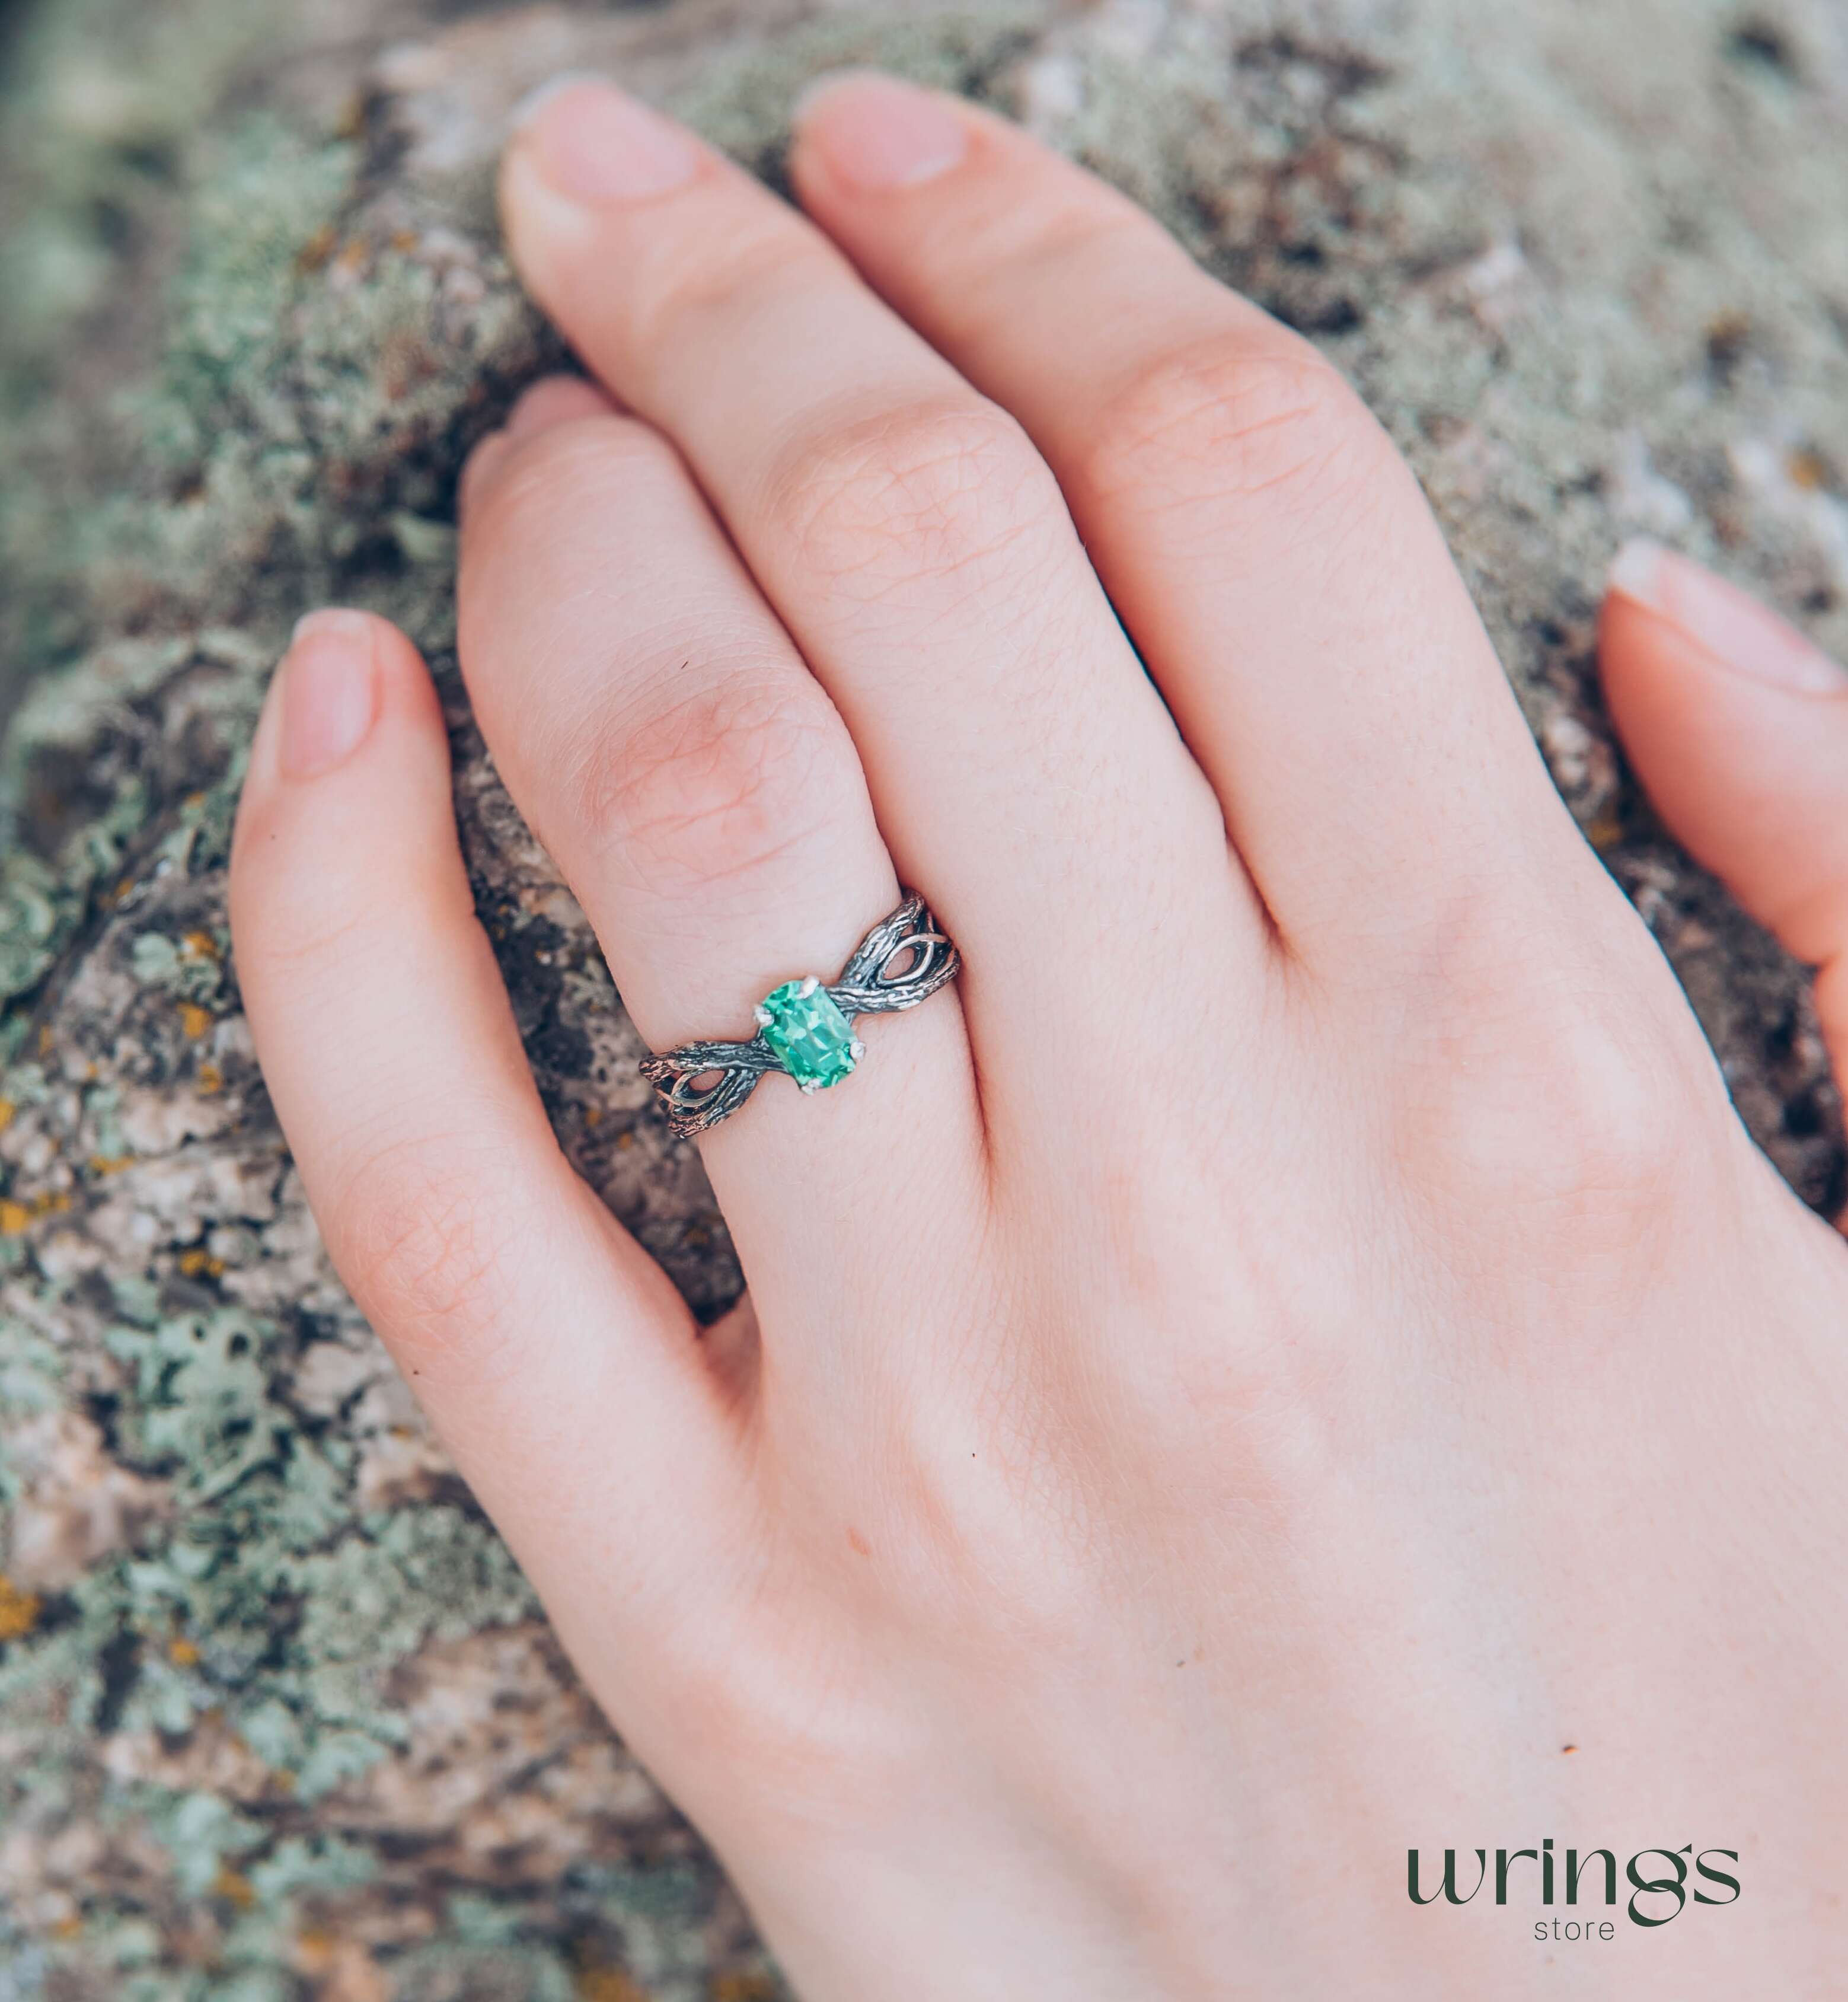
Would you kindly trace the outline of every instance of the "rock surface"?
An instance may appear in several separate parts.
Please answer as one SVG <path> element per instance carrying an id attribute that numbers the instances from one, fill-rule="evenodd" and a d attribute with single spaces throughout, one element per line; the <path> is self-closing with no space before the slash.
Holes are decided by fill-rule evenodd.
<path id="1" fill-rule="evenodd" d="M 1619 539 L 1647 529 L 1717 561 L 1848 653 L 1848 18 L 1830 1 L 1138 0 L 975 8 L 748 0 L 493 9 L 449 0 L 47 0 L 14 27 L 0 165 L 2 677 L 19 703 L 7 745 L 0 924 L 0 2002 L 323 1997 L 745 2002 L 781 1992 L 723 1877 L 581 1695 L 531 1596 L 328 1269 L 254 1068 L 225 933 L 223 865 L 243 745 L 265 678 L 296 615 L 333 596 L 390 613 L 427 648 L 450 702 L 466 852 L 547 1101 L 572 1157 L 708 1313 L 739 1282 L 696 1162 L 666 1140 L 633 1070 L 636 1049 L 584 924 L 484 760 L 452 669 L 452 490 L 465 448 L 555 353 L 496 248 L 486 190 L 508 107 L 558 68 L 609 68 L 775 177 L 795 89 L 841 61 L 880 60 L 1002 103 L 1148 201 L 1212 267 L 1324 343 L 1394 430 L 1432 494 L 1566 799 L 1682 973 L 1753 1131 L 1808 1200 L 1833 1206 L 1847 1188 L 1839 1118 L 1799 975 L 1656 830 L 1613 751 L 1588 665 L 1599 580 Z"/>

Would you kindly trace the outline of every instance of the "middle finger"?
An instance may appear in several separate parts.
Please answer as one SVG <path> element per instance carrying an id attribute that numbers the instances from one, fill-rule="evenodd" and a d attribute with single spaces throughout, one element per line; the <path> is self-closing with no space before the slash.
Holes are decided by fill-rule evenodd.
<path id="1" fill-rule="evenodd" d="M 874 298 L 813 226 L 692 137 L 605 85 L 584 82 L 556 93 L 518 136 L 504 168 L 502 197 L 511 243 L 528 284 L 576 347 L 626 404 L 674 438 L 852 732 L 899 874 L 922 888 L 965 948 L 964 1003 L 978 1054 L 1043 1059 L 1064 1045 L 1059 1070 L 1133 1076 L 1139 1052 L 1099 1045 L 1137 1034 L 1133 1011 L 1073 1007 L 1074 968 L 1126 950 L 1159 951 L 1159 978 L 1206 992 L 1261 965 L 1266 940 L 1258 902 L 1227 845 L 1221 810 L 1114 619 L 1048 469 L 1017 426 Z"/>

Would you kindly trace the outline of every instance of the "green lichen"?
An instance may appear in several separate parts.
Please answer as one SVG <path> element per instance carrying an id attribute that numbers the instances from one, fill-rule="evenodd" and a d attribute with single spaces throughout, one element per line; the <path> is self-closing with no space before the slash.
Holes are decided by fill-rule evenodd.
<path id="1" fill-rule="evenodd" d="M 368 1848 L 307 1826 L 316 1804 L 387 1756 L 405 1735 L 386 1695 L 389 1672 L 432 1638 L 465 1636 L 532 1617 L 531 1590 L 479 1513 L 452 1503 L 361 1514 L 352 1505 L 350 1446 L 337 1437 L 313 1439 L 278 1394 L 274 1363 L 286 1338 L 273 1322 L 230 1308 L 174 1317 L 152 1312 L 145 1288 L 118 1289 L 124 1315 L 108 1330 L 107 1346 L 130 1372 L 114 1445 L 120 1463 L 168 1484 L 174 1505 L 159 1539 L 86 1572 L 61 1598 L 56 1623 L 0 1651 L 0 1717 L 35 1727 L 34 1755 L 0 1776 L 0 1822 L 43 1813 L 78 1772 L 98 1733 L 180 1739 L 207 1720 L 231 1733 L 270 1774 L 253 1800 L 138 1783 L 110 1790 L 104 1819 L 143 1828 L 169 1854 L 178 1898 L 253 1902 L 225 1937 L 218 1981 L 270 1971 L 302 1895 L 337 1893 L 370 1882 L 378 1864 Z M 52 1345 L 17 1326 L 0 1330 L 0 1391 L 9 1411 L 30 1414 L 50 1407 L 59 1370 Z M 128 1903 L 103 1897 L 86 1914 L 85 1945 L 123 1971 L 156 1958 Z M 228 1991 L 167 1972 L 138 1975 L 124 1991 L 162 2002 Z M 16 1497 L 0 1474 L 0 1501 Z"/>
<path id="2" fill-rule="evenodd" d="M 75 898 L 68 894 L 61 874 L 37 856 L 14 850 L 0 856 L 0 994 L 9 997 L 33 986 L 52 963 L 73 930 L 78 909 Z"/>

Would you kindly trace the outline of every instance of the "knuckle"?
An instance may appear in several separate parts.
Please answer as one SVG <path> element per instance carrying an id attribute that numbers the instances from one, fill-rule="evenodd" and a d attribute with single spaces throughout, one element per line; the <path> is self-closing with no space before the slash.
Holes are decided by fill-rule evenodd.
<path id="1" fill-rule="evenodd" d="M 574 780 L 579 814 L 598 846 L 606 846 L 653 890 L 682 893 L 755 881 L 790 849 L 838 825 L 851 807 L 851 769 L 838 720 L 824 696 L 790 684 L 793 678 L 748 671 L 736 673 L 662 709 L 638 726 L 626 720 L 606 728 L 591 744 Z"/>
<path id="2" fill-rule="evenodd" d="M 665 241 L 639 267 L 627 307 L 626 344 L 646 368 L 683 354 L 710 352 L 713 340 L 737 337 L 738 327 L 776 315 L 782 302 L 812 297 L 818 287 L 839 282 L 839 259 L 808 232 L 790 229 L 787 217 L 772 210 L 746 221 L 735 217 L 717 236 Z"/>
<path id="3" fill-rule="evenodd" d="M 716 1646 L 710 1641 L 679 1650 L 675 1662 L 675 1704 L 699 1720 L 695 1781 L 731 1798 L 728 1812 L 778 1820 L 797 1801 L 837 1811 L 884 1777 L 879 1772 L 877 1711 L 850 1658 L 842 1660 L 828 1636 L 759 1604 L 749 1604 L 730 1646 Z M 733 1776 L 744 1769 L 761 1775 L 767 1784 L 753 1789 L 752 1802 L 738 1802 Z"/>
<path id="4" fill-rule="evenodd" d="M 375 1327 L 400 1351 L 444 1354 L 479 1348 L 480 1336 L 498 1324 L 511 1303 L 511 1248 L 519 1236 L 493 1195 L 495 1184 L 461 1149 L 420 1142 L 379 1149 L 349 1176 L 327 1219 L 327 1241 L 342 1279 Z"/>
<path id="5" fill-rule="evenodd" d="M 235 963 L 244 982 L 310 979 L 368 961 L 403 930 L 403 912 L 410 898 L 436 922 L 445 924 L 473 916 L 464 880 L 455 880 L 431 857 L 419 858 L 385 877 L 366 856 L 330 857 L 326 846 L 273 811 L 274 803 L 241 812 L 231 857 L 228 905 Z"/>
<path id="6" fill-rule="evenodd" d="M 1230 333 L 1168 349 L 1139 368 L 1106 402 L 1078 471 L 1086 497 L 1104 504 L 1133 495 L 1141 506 L 1263 498 L 1272 504 L 1295 495 L 1311 500 L 1346 490 L 1377 459 L 1382 434 L 1342 376 L 1305 343 Z"/>
<path id="7" fill-rule="evenodd" d="M 1538 1054 L 1546 1072 L 1539 1101 L 1545 1108 L 1543 1137 L 1532 1135 L 1516 1156 L 1529 1198 L 1544 1208 L 1564 1208 L 1576 1216 L 1601 1212 L 1634 1213 L 1653 1208 L 1675 1186 L 1685 1156 L 1686 1135 L 1679 1085 L 1666 1061 L 1654 1060 L 1612 1024 L 1589 1016 L 1559 1024 L 1543 1040 Z"/>
<path id="8" fill-rule="evenodd" d="M 1627 1019 L 1604 998 L 1610 985 L 1594 969 L 1556 964 L 1511 984 L 1507 972 L 1473 1003 L 1466 991 L 1452 996 L 1466 1026 L 1449 1035 L 1438 1062 L 1416 1070 L 1409 1146 L 1421 1177 L 1453 1204 L 1493 1212 L 1512 1226 L 1565 1229 L 1581 1245 L 1599 1236 L 1628 1240 L 1640 1219 L 1674 1205 L 1686 1187 L 1696 1093 L 1686 1055 L 1652 1018 Z"/>
<path id="9" fill-rule="evenodd" d="M 794 542 L 806 567 L 833 588 L 872 597 L 917 578 L 991 577 L 1013 568 L 1008 560 L 1016 543 L 1064 512 L 1051 475 L 1016 421 L 992 403 L 961 396 L 912 403 L 835 427 L 803 441 L 772 476 L 769 507 Z"/>
<path id="10" fill-rule="evenodd" d="M 350 905 L 329 907 L 317 898 L 277 902 L 290 915 L 286 926 L 256 915 L 253 895 L 234 896 L 232 908 L 232 949 L 236 968 L 246 983 L 255 977 L 301 977 L 321 969 L 350 965 L 363 958 L 375 943 L 375 929 L 369 915 Z"/>

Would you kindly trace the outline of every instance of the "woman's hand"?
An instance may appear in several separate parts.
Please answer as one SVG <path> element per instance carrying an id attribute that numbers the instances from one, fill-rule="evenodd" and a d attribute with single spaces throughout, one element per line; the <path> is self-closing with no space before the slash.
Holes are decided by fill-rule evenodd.
<path id="1" fill-rule="evenodd" d="M 753 1003 L 792 975 L 825 977 L 914 884 L 963 949 L 962 980 L 912 1013 L 868 1020 L 856 1074 L 811 1097 L 775 1076 L 701 1146 L 750 1282 L 749 1303 L 706 1333 L 562 1160 L 535 1094 L 455 846 L 438 707 L 409 644 L 369 618 L 325 613 L 304 626 L 258 734 L 233 865 L 239 969 L 274 1097 L 336 1261 L 536 1584 L 590 1686 L 724 1855 L 806 1997 L 865 1999 L 1819 1995 L 1843 1934 L 1848 1258 L 1749 1144 L 1669 971 L 1560 805 L 1416 483 L 1365 410 L 1309 347 L 1211 281 L 1128 203 L 992 118 L 890 82 L 853 78 L 808 103 L 793 163 L 807 221 L 684 132 L 594 83 L 553 93 L 508 155 L 504 208 L 521 270 L 600 382 L 540 385 L 466 478 L 460 649 L 477 715 L 511 790 L 593 919 L 634 1020 L 653 1045 L 749 1034 Z M 1608 612 L 1613 699 L 1664 806 L 1799 950 L 1832 958 L 1848 940 L 1848 684 L 1695 572 L 1641 553 Z M 1498 1905 L 1494 1850 L 1737 1851 L 1737 1900 L 1603 1898 L 1543 1904 L 1539 1860 L 1515 1857 Z M 1466 1906 L 1407 1898 L 1408 1849 L 1435 1889 L 1449 1846 L 1492 1881 Z M 1535 1925 L 1589 1916 L 1613 1941 L 1541 1944 Z"/>

